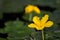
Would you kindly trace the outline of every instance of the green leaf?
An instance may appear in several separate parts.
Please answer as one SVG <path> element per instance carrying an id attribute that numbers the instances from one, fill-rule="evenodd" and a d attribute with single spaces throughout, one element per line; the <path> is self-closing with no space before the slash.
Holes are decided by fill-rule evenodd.
<path id="1" fill-rule="evenodd" d="M 10 37 L 15 38 L 15 37 L 19 39 L 23 37 L 24 39 L 27 35 L 27 37 L 32 33 L 34 33 L 34 31 L 33 31 L 29 28 L 28 27 L 28 26 L 23 24 L 23 22 L 16 20 L 18 21 L 10 21 L 5 23 L 5 27 L 6 26 L 4 30 L 7 34 L 8 32 L 8 40 Z"/>

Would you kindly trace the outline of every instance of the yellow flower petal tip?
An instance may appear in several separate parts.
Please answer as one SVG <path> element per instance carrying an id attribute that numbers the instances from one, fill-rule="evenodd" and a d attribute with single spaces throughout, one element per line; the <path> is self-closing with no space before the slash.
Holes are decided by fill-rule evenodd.
<path id="1" fill-rule="evenodd" d="M 30 28 L 35 28 L 36 26 L 36 25 L 32 23 L 27 26 Z"/>
<path id="2" fill-rule="evenodd" d="M 40 14 L 40 10 L 36 5 L 34 8 L 34 11 L 38 14 Z"/>
<path id="3" fill-rule="evenodd" d="M 54 23 L 52 21 L 48 21 L 45 25 L 45 27 L 51 27 Z"/>
<path id="4" fill-rule="evenodd" d="M 33 11 L 37 13 L 38 14 L 40 14 L 40 10 L 37 6 L 33 5 L 27 5 L 25 9 L 25 13 L 31 13 Z"/>
<path id="5" fill-rule="evenodd" d="M 42 17 L 42 19 L 38 19 L 40 18 L 38 16 L 34 16 L 33 18 L 33 22 L 35 22 L 30 24 L 27 26 L 31 28 L 36 28 L 38 30 L 42 30 L 46 27 L 51 27 L 54 23 L 52 21 L 48 21 L 48 19 L 49 15 L 44 15 L 46 16 Z"/>

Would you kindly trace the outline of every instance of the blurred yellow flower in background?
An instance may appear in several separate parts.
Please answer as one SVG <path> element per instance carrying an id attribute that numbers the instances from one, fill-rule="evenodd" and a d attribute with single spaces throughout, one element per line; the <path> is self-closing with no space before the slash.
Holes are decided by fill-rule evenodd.
<path id="1" fill-rule="evenodd" d="M 38 14 L 40 14 L 40 9 L 36 6 L 34 6 L 33 10 Z"/>
<path id="2" fill-rule="evenodd" d="M 33 18 L 33 22 L 35 22 L 30 24 L 27 26 L 30 28 L 36 28 L 38 30 L 42 30 L 46 27 L 50 27 L 54 24 L 53 23 L 52 21 L 48 21 L 48 19 L 49 15 L 45 15 L 44 18 L 43 16 L 41 20 L 38 16 L 34 16 Z"/>
<path id="3" fill-rule="evenodd" d="M 40 10 L 37 6 L 33 5 L 27 5 L 25 9 L 25 13 L 31 13 L 33 11 L 37 13 L 38 14 L 40 14 Z"/>

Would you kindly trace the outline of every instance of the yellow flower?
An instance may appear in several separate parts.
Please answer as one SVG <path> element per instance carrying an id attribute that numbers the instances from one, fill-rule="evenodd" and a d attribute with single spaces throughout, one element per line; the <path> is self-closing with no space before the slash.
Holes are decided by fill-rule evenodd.
<path id="1" fill-rule="evenodd" d="M 46 27 L 50 27 L 54 24 L 53 23 L 52 21 L 48 21 L 48 19 L 49 15 L 45 15 L 44 18 L 43 16 L 41 20 L 38 16 L 34 16 L 33 18 L 33 22 L 35 22 L 30 24 L 27 26 L 30 28 L 36 28 L 38 30 L 42 30 Z"/>
<path id="2" fill-rule="evenodd" d="M 31 13 L 33 11 L 37 13 L 38 14 L 40 14 L 40 11 L 38 7 L 33 5 L 28 5 L 25 9 L 25 13 Z"/>

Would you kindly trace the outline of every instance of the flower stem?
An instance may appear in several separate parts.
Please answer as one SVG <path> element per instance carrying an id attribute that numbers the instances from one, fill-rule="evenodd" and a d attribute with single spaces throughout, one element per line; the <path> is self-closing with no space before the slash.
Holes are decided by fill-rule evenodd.
<path id="1" fill-rule="evenodd" d="M 42 30 L 42 40 L 44 40 L 44 30 Z"/>
<path id="2" fill-rule="evenodd" d="M 29 16 L 29 21 L 31 21 L 32 17 L 32 13 L 30 13 Z"/>

